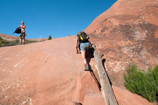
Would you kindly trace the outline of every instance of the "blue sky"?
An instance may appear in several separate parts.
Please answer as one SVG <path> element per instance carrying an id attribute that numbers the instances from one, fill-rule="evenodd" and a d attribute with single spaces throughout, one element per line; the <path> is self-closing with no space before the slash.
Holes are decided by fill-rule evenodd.
<path id="1" fill-rule="evenodd" d="M 73 35 L 77 34 L 78 31 L 81 31 L 88 27 L 93 20 L 102 13 L 111 7 L 117 0 L 0 0 L 0 33 L 9 35 L 18 36 L 20 36 L 19 35 L 15 33 L 13 35 L 14 30 L 20 25 L 21 25 L 21 21 L 25 21 L 26 29 L 27 39 L 34 38 L 46 38 L 50 35 L 54 38 L 64 37 L 68 35 L 72 36 Z"/>

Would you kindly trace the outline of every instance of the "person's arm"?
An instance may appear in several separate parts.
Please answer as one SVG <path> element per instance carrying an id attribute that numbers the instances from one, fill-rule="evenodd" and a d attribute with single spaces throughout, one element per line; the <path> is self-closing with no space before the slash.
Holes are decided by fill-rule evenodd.
<path id="1" fill-rule="evenodd" d="M 77 43 L 76 41 L 76 52 L 78 55 L 79 51 L 79 48 L 78 47 L 79 43 L 78 36 L 76 38 Z"/>

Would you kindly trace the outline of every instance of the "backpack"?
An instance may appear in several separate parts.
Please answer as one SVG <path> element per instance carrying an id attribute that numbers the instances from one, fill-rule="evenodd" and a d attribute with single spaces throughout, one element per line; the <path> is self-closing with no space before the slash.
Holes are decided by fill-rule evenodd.
<path id="1" fill-rule="evenodd" d="M 16 29 L 13 34 L 15 33 L 20 34 L 21 33 L 21 29 L 20 28 L 16 28 Z"/>
<path id="2" fill-rule="evenodd" d="M 88 42 L 89 37 L 88 36 L 85 32 L 82 32 L 81 35 L 79 35 L 80 42 Z"/>

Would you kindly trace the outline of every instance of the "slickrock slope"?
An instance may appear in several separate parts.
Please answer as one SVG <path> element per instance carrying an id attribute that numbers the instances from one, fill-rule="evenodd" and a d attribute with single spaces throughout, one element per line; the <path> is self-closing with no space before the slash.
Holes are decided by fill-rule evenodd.
<path id="1" fill-rule="evenodd" d="M 40 42 L 32 44 L 25 45 L 21 45 L 10 47 L 6 47 L 0 48 L 0 104 L 4 105 L 11 104 L 16 105 L 14 104 L 23 105 L 21 104 L 28 105 L 63 105 L 63 104 L 65 100 L 69 100 L 71 101 L 72 96 L 76 86 L 76 78 L 79 71 L 83 71 L 83 69 L 84 69 L 82 60 L 79 54 L 77 55 L 75 51 L 75 38 L 73 37 L 68 37 L 64 38 L 54 39 L 50 41 Z"/>
<path id="2" fill-rule="evenodd" d="M 82 103 L 81 105 L 87 105 L 97 103 L 99 99 L 101 105 L 104 105 L 102 96 L 97 88 L 97 84 L 95 84 L 94 80 L 90 81 L 92 77 L 89 74 L 91 73 L 86 73 L 82 70 L 84 69 L 82 59 L 80 54 L 76 54 L 75 47 L 75 36 L 55 39 L 48 41 L 35 43 L 26 45 L 22 45 L 7 47 L 0 48 L 0 105 L 69 105 L 79 105 L 78 103 Z M 85 30 L 90 36 L 91 41 L 97 45 L 97 49 L 99 52 L 104 54 L 105 62 L 105 66 L 113 85 L 113 89 L 117 100 L 120 105 L 153 105 L 145 99 L 140 96 L 133 94 L 126 90 L 123 84 L 123 74 L 128 63 L 131 62 L 136 62 L 140 68 L 146 68 L 151 65 L 155 65 L 158 61 L 158 21 L 157 23 L 158 17 L 157 13 L 158 9 L 158 0 L 118 0 L 111 8 L 96 18 Z M 90 63 L 93 70 L 96 72 L 94 59 L 92 59 Z M 88 88 L 92 85 L 95 85 L 90 88 Z M 77 101 L 77 103 L 72 101 Z M 79 77 L 79 80 L 76 78 Z"/>
<path id="3" fill-rule="evenodd" d="M 25 45 L 21 45 L 9 47 L 4 47 L 0 48 L 0 104 L 3 105 L 89 105 L 89 102 L 94 103 L 100 103 L 100 105 L 105 105 L 99 88 L 97 83 L 93 77 L 89 71 L 84 71 L 83 62 L 80 54 L 76 54 L 75 47 L 75 36 L 68 37 L 55 39 L 49 41 L 41 42 Z M 140 97 L 134 98 L 138 95 L 131 95 L 131 93 L 126 91 L 127 90 L 122 90 L 118 88 L 113 88 L 119 103 L 122 105 L 132 105 L 137 102 L 140 105 L 153 105 L 146 100 Z M 94 59 L 92 59 L 90 63 L 93 69 L 95 64 Z M 128 103 L 131 98 L 133 99 L 132 104 Z M 96 100 L 90 100 L 94 98 Z M 82 104 L 76 104 L 80 102 Z"/>
<path id="4" fill-rule="evenodd" d="M 146 70 L 150 66 L 155 66 L 158 62 L 158 8 L 158 0 L 118 0 L 112 7 L 105 12 L 103 13 L 94 20 L 84 31 L 88 33 L 91 37 L 91 41 L 96 44 L 97 48 L 100 53 L 103 53 L 106 60 L 105 65 L 108 72 L 110 78 L 113 84 L 122 88 L 124 88 L 123 83 L 124 79 L 123 78 L 123 74 L 125 71 L 126 66 L 130 63 L 134 62 L 141 68 Z"/>

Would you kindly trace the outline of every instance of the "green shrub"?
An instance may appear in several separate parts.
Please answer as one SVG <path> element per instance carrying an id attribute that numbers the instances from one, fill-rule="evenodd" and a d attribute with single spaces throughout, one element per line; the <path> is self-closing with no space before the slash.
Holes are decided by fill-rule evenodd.
<path id="1" fill-rule="evenodd" d="M 19 40 L 17 39 L 14 41 L 17 45 L 19 42 Z"/>
<path id="2" fill-rule="evenodd" d="M 0 47 L 1 47 L 6 44 L 10 42 L 5 40 L 0 37 Z"/>
<path id="3" fill-rule="evenodd" d="M 52 39 L 51 34 L 48 39 L 49 40 L 51 40 Z"/>
<path id="4" fill-rule="evenodd" d="M 0 36 L 0 41 L 3 40 Z"/>
<path id="5" fill-rule="evenodd" d="M 19 44 L 19 40 L 17 39 L 13 41 L 9 41 L 3 40 L 0 36 L 0 47 L 11 46 L 18 45 Z M 34 43 L 38 41 L 25 40 L 26 45 L 27 44 L 32 43 Z"/>
<path id="6" fill-rule="evenodd" d="M 127 72 L 127 76 L 125 73 L 124 75 L 125 81 L 124 83 L 125 87 L 133 93 L 135 93 L 140 95 L 147 99 L 151 102 L 155 102 L 153 101 L 156 100 L 156 96 L 158 93 L 158 65 L 156 65 L 154 69 L 151 68 L 150 67 L 146 73 L 144 70 L 137 69 L 137 68 L 136 64 L 129 64 L 127 68 L 126 67 Z"/>

